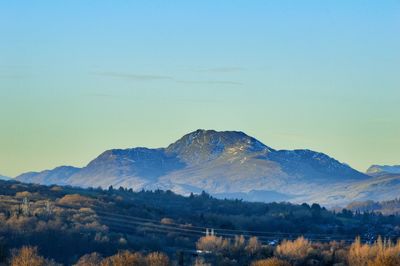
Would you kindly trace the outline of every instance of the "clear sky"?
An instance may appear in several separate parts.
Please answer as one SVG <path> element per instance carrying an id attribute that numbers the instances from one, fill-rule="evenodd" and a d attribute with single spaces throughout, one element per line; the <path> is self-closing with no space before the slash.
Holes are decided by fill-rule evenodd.
<path id="1" fill-rule="evenodd" d="M 400 164 L 400 0 L 370 1 L 366 0 L 264 1 L 207 0 L 195 1 L 140 1 L 48 0 L 22 1 L 0 1 L 0 174 L 13 176 L 28 170 L 40 170 L 61 165 L 83 166 L 106 149 L 142 146 L 163 148 L 184 134 L 197 129 L 241 130 L 276 149 L 308 148 L 326 153 L 363 171 L 371 164 Z"/>

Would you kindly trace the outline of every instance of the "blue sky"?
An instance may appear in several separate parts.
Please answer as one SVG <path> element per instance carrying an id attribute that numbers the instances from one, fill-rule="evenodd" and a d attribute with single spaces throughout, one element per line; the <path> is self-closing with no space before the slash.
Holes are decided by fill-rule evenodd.
<path id="1" fill-rule="evenodd" d="M 106 149 L 141 146 L 161 147 L 198 128 L 225 130 L 241 130 L 276 149 L 307 148 L 324 152 L 363 171 L 372 163 L 400 164 L 400 76 L 400 1 L 227 1 L 17 1 L 0 2 L 0 174 L 13 175 L 30 170 L 39 170 L 64 164 L 81 166 Z"/>

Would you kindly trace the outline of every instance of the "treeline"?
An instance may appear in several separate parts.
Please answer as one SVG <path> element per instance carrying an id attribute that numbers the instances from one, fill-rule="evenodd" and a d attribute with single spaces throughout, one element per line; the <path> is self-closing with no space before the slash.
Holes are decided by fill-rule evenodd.
<path id="1" fill-rule="evenodd" d="M 355 266 L 395 266 L 400 265 L 400 243 L 395 244 L 388 240 L 379 239 L 371 244 L 363 244 L 358 237 L 350 246 L 342 242 L 314 243 L 302 237 L 292 241 L 285 240 L 275 247 L 269 246 L 264 246 L 254 237 L 246 241 L 243 236 L 236 236 L 234 241 L 215 236 L 206 236 L 199 239 L 197 243 L 198 250 L 204 252 L 191 258 L 191 260 L 184 262 L 182 258 L 172 262 L 166 254 L 158 252 L 153 252 L 146 255 L 132 251 L 120 251 L 116 254 L 105 258 L 100 254 L 96 252 L 84 255 L 73 265 L 78 266 L 159 266 L 182 265 L 204 266 L 219 265 L 229 266 L 238 265 L 263 266 L 297 266 L 316 265 Z M 9 266 L 62 266 L 52 259 L 45 258 L 38 253 L 37 247 L 25 246 L 12 252 L 12 256 L 3 264 Z"/>
<path id="2" fill-rule="evenodd" d="M 297 266 L 308 265 L 328 265 L 343 266 L 347 265 L 354 266 L 393 266 L 400 265 L 400 241 L 396 244 L 388 240 L 383 240 L 379 237 L 374 243 L 368 244 L 363 244 L 358 237 L 352 244 L 333 241 L 328 243 L 312 242 L 302 237 L 292 240 L 285 240 L 275 247 L 261 245 L 256 238 L 252 238 L 246 243 L 242 237 L 238 236 L 233 242 L 219 237 L 208 236 L 200 239 L 197 244 L 199 248 L 211 251 L 210 256 L 200 259 L 204 264 L 215 265 L 241 265 L 264 266 L 288 266 L 293 265 Z"/>
<path id="3" fill-rule="evenodd" d="M 397 199 L 386 201 L 379 202 L 371 201 L 354 202 L 348 205 L 347 209 L 351 210 L 354 212 L 369 212 L 380 213 L 384 215 L 399 215 L 400 213 L 400 199 L 397 198 Z"/>
<path id="4" fill-rule="evenodd" d="M 171 265 L 168 256 L 162 253 L 156 252 L 151 253 L 145 256 L 138 252 L 123 251 L 109 257 L 103 258 L 99 253 L 93 253 L 82 256 L 73 266 L 122 266 L 126 265 L 150 266 L 166 266 Z M 51 259 L 45 258 L 38 253 L 37 247 L 25 246 L 17 250 L 13 250 L 11 258 L 4 265 L 17 266 L 60 266 L 63 264 L 60 264 Z"/>
<path id="5" fill-rule="evenodd" d="M 13 251 L 25 246 L 36 247 L 42 256 L 66 265 L 76 264 L 81 257 L 95 252 L 103 258 L 107 258 L 126 250 L 148 254 L 155 252 L 162 252 L 169 256 L 170 262 L 193 262 L 193 256 L 198 256 L 196 242 L 206 234 L 207 229 L 215 231 L 214 237 L 222 237 L 222 242 L 231 247 L 212 252 L 220 254 L 229 261 L 239 261 L 242 257 L 249 263 L 258 258 L 270 258 L 276 252 L 270 248 L 286 239 L 294 239 L 300 235 L 314 242 L 349 241 L 360 235 L 362 241 L 374 242 L 377 235 L 393 239 L 398 238 L 400 218 L 394 215 L 388 216 L 372 213 L 357 213 L 347 210 L 332 212 L 316 204 L 307 204 L 297 205 L 286 203 L 252 203 L 239 200 L 218 200 L 205 193 L 184 197 L 168 191 L 148 191 L 134 192 L 123 188 L 93 189 L 83 189 L 70 187 L 46 186 L 0 181 L 0 263 L 9 263 Z M 249 253 L 250 248 L 238 249 L 240 253 L 234 253 L 235 235 L 242 235 L 245 248 L 257 236 L 258 243 L 262 246 L 261 253 Z"/>

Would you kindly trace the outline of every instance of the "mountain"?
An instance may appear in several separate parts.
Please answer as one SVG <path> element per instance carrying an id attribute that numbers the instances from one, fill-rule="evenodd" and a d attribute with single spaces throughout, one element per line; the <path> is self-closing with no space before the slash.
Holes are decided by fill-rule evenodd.
<path id="1" fill-rule="evenodd" d="M 31 172 L 25 173 L 16 177 L 17 180 L 22 182 L 29 183 L 33 183 L 50 185 L 55 184 L 61 185 L 65 185 L 69 184 L 66 181 L 69 177 L 81 170 L 82 169 L 74 167 L 68 166 L 62 166 L 56 168 L 52 170 L 47 170 L 40 172 Z"/>
<path id="2" fill-rule="evenodd" d="M 366 173 L 370 175 L 374 175 L 389 174 L 400 174 L 400 165 L 388 166 L 390 165 L 372 165 L 367 171 Z"/>
<path id="3" fill-rule="evenodd" d="M 245 199 L 261 201 L 286 200 L 297 202 L 316 200 L 329 204 L 341 203 L 348 198 L 342 196 L 336 197 L 336 193 L 344 190 L 344 188 L 370 180 L 370 176 L 361 173 L 325 154 L 309 150 L 276 150 L 267 146 L 242 132 L 232 131 L 197 130 L 184 136 L 174 143 L 165 148 L 154 149 L 142 148 L 108 150 L 100 155 L 83 168 L 62 167 L 37 173 L 29 173 L 18 176 L 17 180 L 34 183 L 70 185 L 85 187 L 101 187 L 106 188 L 111 185 L 115 187 L 127 187 L 135 190 L 148 189 L 169 189 L 181 194 L 198 193 L 204 190 L 218 197 L 240 197 Z"/>
<path id="4" fill-rule="evenodd" d="M 176 156 L 172 156 L 165 153 L 164 149 L 133 148 L 123 150 L 119 149 L 109 150 L 103 153 L 75 174 L 66 179 L 66 183 L 71 185 L 85 187 L 96 187 L 100 186 L 106 188 L 111 185 L 117 187 L 121 186 L 133 188 L 137 190 L 144 188 L 150 184 L 156 184 L 158 179 L 162 176 L 174 171 L 184 168 L 185 164 L 179 160 Z"/>
<path id="5" fill-rule="evenodd" d="M 0 180 L 9 180 L 12 179 L 6 176 L 0 175 Z"/>

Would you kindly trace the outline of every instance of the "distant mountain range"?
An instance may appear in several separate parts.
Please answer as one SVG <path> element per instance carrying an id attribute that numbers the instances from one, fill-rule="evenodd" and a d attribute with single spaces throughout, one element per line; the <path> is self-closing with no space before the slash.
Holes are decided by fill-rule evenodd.
<path id="1" fill-rule="evenodd" d="M 400 165 L 391 166 L 385 165 L 373 165 L 367 170 L 367 174 L 372 175 L 393 174 L 400 174 Z"/>
<path id="2" fill-rule="evenodd" d="M 6 176 L 0 175 L 0 180 L 9 180 L 10 178 Z"/>
<path id="3" fill-rule="evenodd" d="M 48 171 L 25 173 L 15 178 L 20 181 L 32 183 L 69 185 L 84 187 L 124 187 L 136 190 L 147 189 L 169 189 L 179 194 L 199 193 L 203 190 L 217 197 L 238 198 L 255 201 L 319 202 L 325 205 L 343 205 L 355 200 L 385 200 L 387 195 L 392 195 L 393 186 L 400 189 L 400 177 L 373 177 L 355 170 L 349 166 L 334 159 L 325 154 L 309 150 L 275 150 L 242 132 L 230 131 L 220 132 L 212 130 L 198 130 L 184 136 L 166 148 L 153 149 L 141 148 L 107 150 L 83 168 L 63 166 Z"/>
<path id="4" fill-rule="evenodd" d="M 50 185 L 48 184 L 69 185 L 66 181 L 69 177 L 78 172 L 82 169 L 69 166 L 61 166 L 51 170 L 47 170 L 40 172 L 31 172 L 25 173 L 16 177 L 17 180 L 24 182 L 43 184 Z"/>

